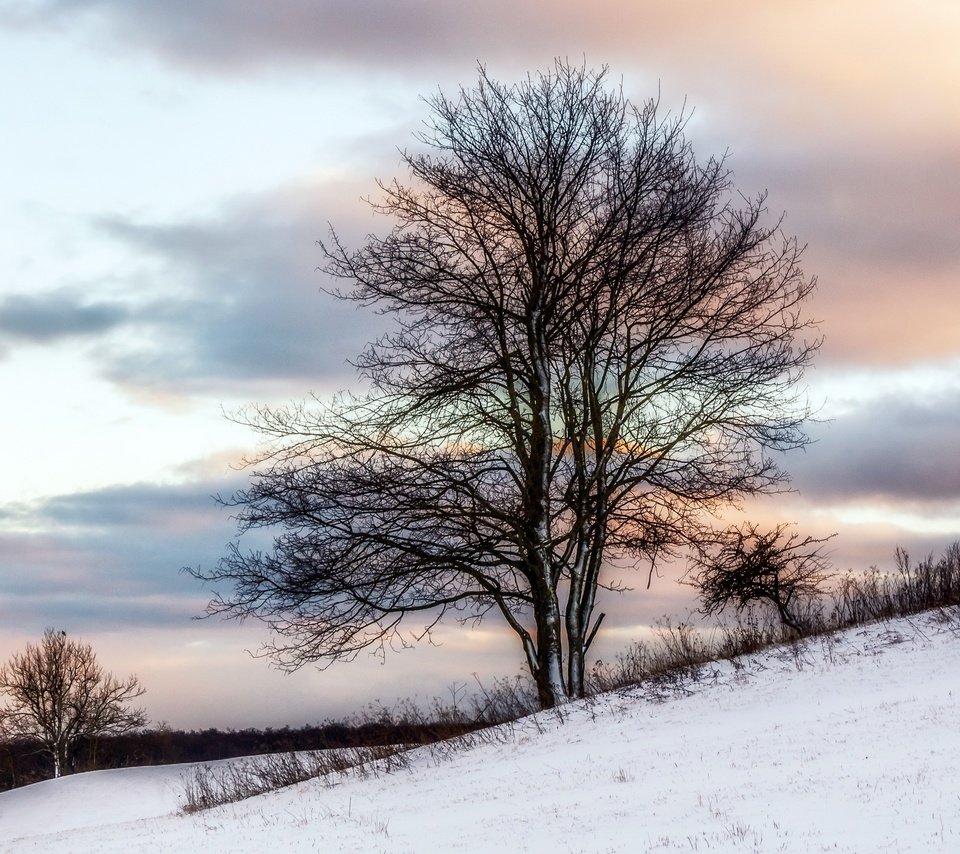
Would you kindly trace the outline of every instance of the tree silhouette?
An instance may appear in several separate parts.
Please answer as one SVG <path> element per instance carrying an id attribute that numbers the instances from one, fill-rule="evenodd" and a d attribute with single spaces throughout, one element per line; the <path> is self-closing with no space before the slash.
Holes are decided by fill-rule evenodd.
<path id="1" fill-rule="evenodd" d="M 804 630 L 797 609 L 801 602 L 820 593 L 832 574 L 828 558 L 823 552 L 823 546 L 830 538 L 801 537 L 797 532 L 786 533 L 789 526 L 782 524 L 767 532 L 762 532 L 751 522 L 741 527 L 730 529 L 715 548 L 707 551 L 701 562 L 701 568 L 691 581 L 700 593 L 703 614 L 715 614 L 732 605 L 738 612 L 756 602 L 766 602 L 774 607 L 782 623 L 798 634 Z"/>
<path id="2" fill-rule="evenodd" d="M 268 650 L 285 667 L 352 657 L 365 648 L 398 642 L 424 637 L 445 616 L 475 623 L 493 613 L 517 634 L 544 708 L 583 693 L 584 659 L 603 615 L 595 613 L 598 595 L 616 587 L 606 572 L 612 555 L 646 568 L 703 537 L 707 512 L 777 485 L 783 476 L 767 452 L 803 445 L 806 404 L 792 389 L 819 345 L 800 309 L 815 284 L 799 267 L 800 248 L 765 214 L 765 199 L 737 196 L 722 158 L 698 162 L 685 135 L 685 117 L 661 116 L 657 102 L 635 107 L 606 75 L 561 63 L 510 87 L 493 80 L 482 67 L 476 88 L 430 98 L 431 119 L 419 139 L 424 151 L 403 153 L 411 183 L 381 183 L 382 200 L 372 206 L 394 224 L 391 233 L 350 251 L 331 231 L 327 271 L 348 284 L 339 295 L 392 316 L 395 330 L 367 347 L 356 363 L 369 392 L 278 409 L 258 407 L 239 416 L 260 431 L 268 449 L 256 461 L 251 486 L 232 497 L 242 529 L 280 526 L 270 553 L 246 553 L 236 543 L 213 571 L 193 573 L 218 587 L 209 613 L 264 619 L 275 632 Z"/>
<path id="3" fill-rule="evenodd" d="M 6 704 L 0 708 L 0 724 L 7 735 L 33 740 L 51 757 L 55 776 L 59 777 L 70 768 L 70 751 L 79 739 L 124 733 L 145 726 L 146 718 L 142 709 L 127 708 L 129 702 L 143 695 L 144 691 L 135 675 L 121 682 L 100 667 L 91 646 L 69 639 L 65 632 L 48 629 L 38 645 L 29 644 L 0 669 L 0 688 L 6 695 Z"/>

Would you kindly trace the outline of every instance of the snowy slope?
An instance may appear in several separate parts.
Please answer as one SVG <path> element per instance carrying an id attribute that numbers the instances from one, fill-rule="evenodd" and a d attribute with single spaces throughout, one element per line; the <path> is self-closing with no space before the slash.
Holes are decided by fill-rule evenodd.
<path id="1" fill-rule="evenodd" d="M 569 708 L 561 721 L 552 713 L 519 723 L 497 740 L 448 755 L 421 749 L 406 770 L 326 787 L 314 781 L 194 816 L 177 815 L 183 766 L 90 773 L 0 794 L 0 850 L 14 852 L 342 852 L 778 852 L 960 852 L 960 613 L 946 622 L 931 615 L 853 630 L 834 639 L 813 641 L 798 658 L 788 648 L 712 669 L 697 683 L 659 699 L 636 691 Z"/>

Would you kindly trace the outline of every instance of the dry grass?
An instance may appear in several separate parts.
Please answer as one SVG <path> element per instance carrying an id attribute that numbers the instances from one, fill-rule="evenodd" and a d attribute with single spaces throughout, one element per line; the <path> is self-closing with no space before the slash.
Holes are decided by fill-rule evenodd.
<path id="1" fill-rule="evenodd" d="M 798 612 L 802 635 L 784 626 L 772 610 L 759 606 L 740 611 L 734 621 L 703 629 L 688 621 L 675 624 L 667 617 L 656 625 L 650 642 L 634 642 L 611 662 L 596 661 L 587 679 L 589 695 L 641 686 L 654 701 L 675 693 L 701 678 L 709 662 L 731 660 L 782 644 L 801 668 L 804 638 L 821 636 L 828 641 L 834 632 L 848 627 L 940 609 L 948 621 L 960 624 L 951 608 L 960 604 L 960 541 L 949 547 L 940 559 L 927 558 L 915 564 L 903 549 L 896 552 L 896 572 L 884 573 L 875 568 L 863 573 L 850 573 L 828 594 L 807 598 Z M 227 765 L 198 765 L 184 782 L 185 803 L 182 811 L 189 814 L 309 780 L 332 786 L 349 775 L 361 777 L 393 772 L 408 767 L 410 744 L 269 755 Z M 489 689 L 478 682 L 476 692 L 468 697 L 464 682 L 451 685 L 449 703 L 436 699 L 426 713 L 409 701 L 390 708 L 378 705 L 367 708 L 365 718 L 395 725 L 414 724 L 423 735 L 423 743 L 436 762 L 479 743 L 512 738 L 512 726 L 498 727 L 526 717 L 540 732 L 550 715 L 564 721 L 563 706 L 537 716 L 536 692 L 528 680 L 520 677 L 496 681 Z"/>

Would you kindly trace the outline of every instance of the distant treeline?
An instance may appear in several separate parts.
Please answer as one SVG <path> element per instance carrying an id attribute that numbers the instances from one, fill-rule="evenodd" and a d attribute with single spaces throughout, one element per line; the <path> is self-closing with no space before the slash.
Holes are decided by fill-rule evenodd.
<path id="1" fill-rule="evenodd" d="M 69 772 L 125 767 L 199 762 L 268 753 L 404 743 L 428 743 L 476 728 L 475 724 L 452 721 L 393 720 L 385 719 L 353 723 L 333 722 L 296 728 L 226 730 L 212 729 L 181 731 L 163 727 L 130 734 L 80 741 L 74 751 Z M 26 741 L 0 741 L 0 792 L 47 779 L 52 776 L 51 759 L 38 751 L 36 744 Z"/>

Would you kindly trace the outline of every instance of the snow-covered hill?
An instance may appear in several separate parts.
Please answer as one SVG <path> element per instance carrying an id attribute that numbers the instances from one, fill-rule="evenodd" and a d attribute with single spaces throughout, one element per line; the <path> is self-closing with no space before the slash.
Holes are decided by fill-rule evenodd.
<path id="1" fill-rule="evenodd" d="M 710 668 L 699 682 L 657 698 L 638 690 L 567 708 L 561 721 L 553 713 L 520 722 L 500 738 L 448 755 L 422 748 L 406 770 L 325 786 L 315 781 L 192 816 L 178 815 L 185 766 L 94 772 L 0 794 L 0 850 L 14 852 L 206 852 L 521 852 L 960 852 L 960 613 L 947 620 L 930 615 L 863 628 L 809 643 L 799 658 L 789 648 Z"/>

